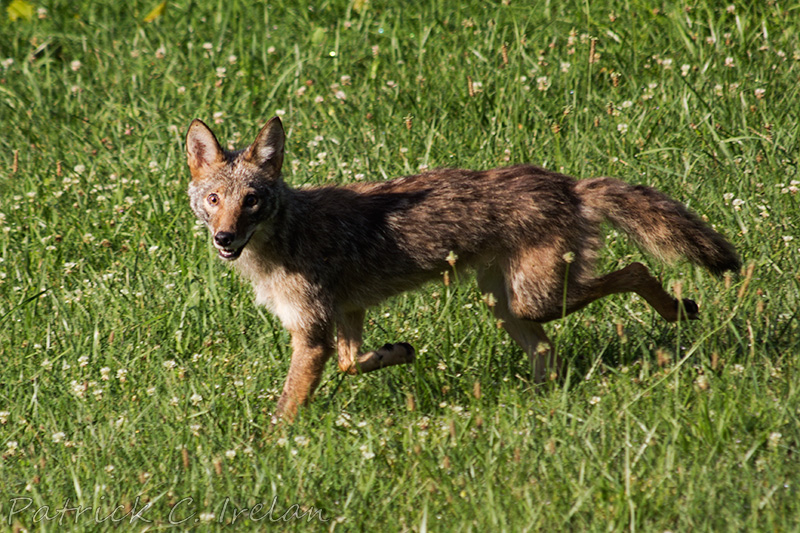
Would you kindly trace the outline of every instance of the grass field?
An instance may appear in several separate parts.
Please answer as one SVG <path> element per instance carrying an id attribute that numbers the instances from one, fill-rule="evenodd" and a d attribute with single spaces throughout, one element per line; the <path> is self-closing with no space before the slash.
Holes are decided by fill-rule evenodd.
<path id="1" fill-rule="evenodd" d="M 406 5 L 380 0 L 301 2 L 180 0 L 146 23 L 157 2 L 1 1 L 0 20 L 0 530 L 130 530 L 262 528 L 352 531 L 787 531 L 800 529 L 800 335 L 796 310 L 800 305 L 800 215 L 797 174 L 800 7 L 795 3 L 658 2 L 442 1 Z M 195 116 L 212 125 L 223 143 L 244 147 L 269 117 L 278 114 L 287 128 L 286 181 L 298 185 L 385 179 L 441 166 L 482 168 L 527 161 L 581 177 L 609 175 L 658 187 L 702 214 L 735 243 L 750 271 L 719 280 L 685 263 L 669 266 L 643 256 L 626 238 L 608 230 L 601 270 L 643 259 L 670 286 L 699 301 L 701 320 L 670 326 L 636 296 L 613 296 L 546 328 L 570 366 L 565 380 L 535 388 L 523 353 L 494 322 L 473 281 L 428 286 L 369 311 L 366 346 L 408 340 L 420 354 L 414 366 L 343 379 L 331 364 L 313 404 L 292 424 L 269 430 L 269 420 L 289 364 L 288 336 L 274 317 L 253 303 L 250 289 L 220 262 L 187 205 L 183 134 Z"/>

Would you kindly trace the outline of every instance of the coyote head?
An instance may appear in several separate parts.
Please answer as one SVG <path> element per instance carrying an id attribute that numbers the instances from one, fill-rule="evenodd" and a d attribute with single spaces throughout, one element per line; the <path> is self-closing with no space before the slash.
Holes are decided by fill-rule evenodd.
<path id="1" fill-rule="evenodd" d="M 202 121 L 195 119 L 190 125 L 186 139 L 186 155 L 192 178 L 188 191 L 192 208 L 197 217 L 207 225 L 213 238 L 214 245 L 223 259 L 236 260 L 256 230 L 269 224 L 279 210 L 284 187 L 281 177 L 285 135 L 280 118 L 274 117 L 262 128 L 252 145 L 241 151 L 227 151 L 222 148 L 212 131 Z"/>

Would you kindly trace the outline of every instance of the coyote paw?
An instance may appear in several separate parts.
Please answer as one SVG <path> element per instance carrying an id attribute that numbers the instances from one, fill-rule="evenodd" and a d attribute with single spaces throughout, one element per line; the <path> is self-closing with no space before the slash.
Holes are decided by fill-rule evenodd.
<path id="1" fill-rule="evenodd" d="M 356 365 L 347 370 L 350 373 L 364 373 L 391 366 L 412 363 L 415 358 L 415 350 L 410 344 L 402 342 L 393 344 L 389 343 L 374 351 L 359 356 Z"/>
<path id="2" fill-rule="evenodd" d="M 684 316 L 691 320 L 697 320 L 698 318 L 699 308 L 696 302 L 690 299 L 684 298 L 681 303 L 676 301 L 677 309 L 679 316 Z"/>
<path id="3" fill-rule="evenodd" d="M 415 359 L 415 350 L 411 344 L 405 342 L 394 344 L 401 347 L 405 350 L 406 354 L 405 358 L 407 363 L 412 363 Z"/>
<path id="4" fill-rule="evenodd" d="M 388 343 L 383 346 L 380 351 L 389 356 L 394 362 L 390 364 L 407 364 L 413 362 L 415 358 L 415 350 L 409 343 L 403 342 L 393 344 Z"/>

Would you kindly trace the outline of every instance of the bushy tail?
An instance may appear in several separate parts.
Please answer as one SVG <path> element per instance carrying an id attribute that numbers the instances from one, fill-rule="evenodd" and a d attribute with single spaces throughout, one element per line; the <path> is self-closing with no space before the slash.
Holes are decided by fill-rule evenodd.
<path id="1" fill-rule="evenodd" d="M 610 221 L 614 226 L 627 234 L 647 252 L 670 263 L 682 256 L 694 263 L 706 268 L 717 276 L 726 271 L 739 271 L 741 262 L 733 246 L 720 234 L 681 204 L 651 187 L 630 185 L 619 180 L 608 178 L 580 180 L 576 185 L 576 190 L 587 207 L 596 214 Z"/>

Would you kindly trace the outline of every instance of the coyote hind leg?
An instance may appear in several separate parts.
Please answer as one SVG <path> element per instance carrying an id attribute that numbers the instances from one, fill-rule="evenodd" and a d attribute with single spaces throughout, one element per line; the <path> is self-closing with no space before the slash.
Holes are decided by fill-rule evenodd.
<path id="1" fill-rule="evenodd" d="M 660 282 L 650 274 L 646 266 L 638 262 L 634 262 L 626 267 L 596 279 L 585 288 L 579 288 L 577 292 L 584 292 L 568 305 L 567 314 L 575 311 L 602 297 L 613 294 L 628 292 L 634 292 L 643 298 L 667 321 L 674 322 L 680 319 L 698 319 L 698 305 L 692 300 L 683 298 L 680 302 L 665 291 Z M 572 300 L 573 296 L 568 293 L 568 299 Z"/>
<path id="2" fill-rule="evenodd" d="M 477 278 L 478 284 L 481 292 L 492 295 L 495 301 L 492 310 L 494 314 L 501 322 L 502 326 L 512 338 L 523 350 L 528 355 L 532 368 L 532 378 L 537 383 L 541 383 L 550 378 L 553 374 L 558 375 L 563 368 L 563 361 L 555 352 L 552 343 L 545 333 L 543 327 L 537 322 L 516 315 L 510 308 L 508 295 L 505 280 L 500 270 L 493 266 L 479 272 Z"/>
<path id="3" fill-rule="evenodd" d="M 363 324 L 365 316 L 365 310 L 359 310 L 344 314 L 340 316 L 337 322 L 338 365 L 340 370 L 349 374 L 356 374 L 369 372 L 390 366 L 412 363 L 415 357 L 415 349 L 409 344 L 404 342 L 392 344 L 386 344 L 377 350 L 361 353 Z"/>

